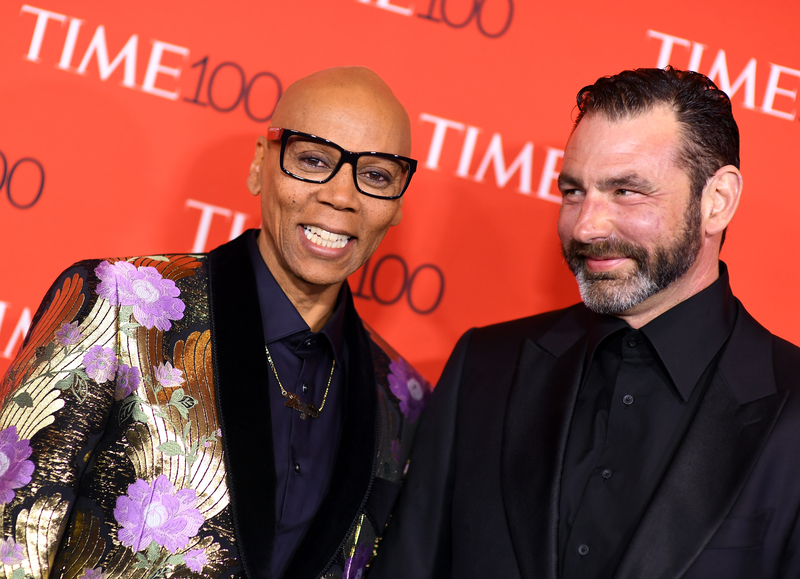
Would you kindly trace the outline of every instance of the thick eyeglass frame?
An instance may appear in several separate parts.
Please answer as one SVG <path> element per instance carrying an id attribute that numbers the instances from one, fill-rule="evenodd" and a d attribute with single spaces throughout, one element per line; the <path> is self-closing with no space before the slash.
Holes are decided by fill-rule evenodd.
<path id="1" fill-rule="evenodd" d="M 332 141 L 307 133 L 290 129 L 271 127 L 267 131 L 267 140 L 276 141 L 281 140 L 280 165 L 282 171 L 292 177 L 301 181 L 316 183 L 325 183 L 331 180 L 345 163 L 349 163 L 352 168 L 354 185 L 360 193 L 376 199 L 392 200 L 402 197 L 406 190 L 417 167 L 417 161 L 413 159 L 394 154 L 377 152 L 356 152 L 348 151 Z M 298 175 L 285 168 L 284 163 L 284 156 L 287 142 L 291 136 L 298 136 L 319 141 L 338 150 L 341 154 L 339 160 L 328 176 L 322 180 L 309 179 Z M 404 184 L 399 194 L 392 196 L 382 196 L 364 191 L 359 185 L 357 171 L 358 159 L 363 156 L 370 156 L 403 161 L 408 164 L 408 173 Z"/>

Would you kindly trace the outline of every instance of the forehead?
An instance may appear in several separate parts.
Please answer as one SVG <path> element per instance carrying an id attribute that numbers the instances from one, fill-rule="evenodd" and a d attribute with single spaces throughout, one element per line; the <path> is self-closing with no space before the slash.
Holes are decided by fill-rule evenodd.
<path id="1" fill-rule="evenodd" d="M 680 128 L 673 112 L 666 107 L 659 107 L 643 114 L 618 120 L 611 120 L 599 113 L 591 114 L 583 118 L 572 134 L 565 150 L 562 172 L 572 177 L 584 179 L 588 178 L 597 179 L 609 178 L 616 173 L 638 173 L 657 174 L 669 171 L 682 170 L 679 163 L 681 141 Z"/>
<path id="2" fill-rule="evenodd" d="M 410 130 L 405 112 L 380 93 L 357 86 L 339 86 L 325 90 L 309 89 L 293 95 L 283 108 L 279 117 L 272 122 L 274 126 L 307 132 L 332 141 L 351 151 L 378 151 L 408 156 L 410 152 Z"/>

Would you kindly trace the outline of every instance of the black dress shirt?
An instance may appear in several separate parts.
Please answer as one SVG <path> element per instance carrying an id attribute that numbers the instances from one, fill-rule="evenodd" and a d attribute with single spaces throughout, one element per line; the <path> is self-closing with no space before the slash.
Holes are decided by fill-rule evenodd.
<path id="1" fill-rule="evenodd" d="M 269 396 L 277 481 L 276 490 L 276 531 L 271 576 L 280 577 L 304 535 L 308 525 L 316 513 L 328 489 L 341 433 L 347 350 L 342 334 L 349 286 L 345 283 L 340 291 L 333 314 L 321 331 L 313 333 L 274 278 L 259 252 L 256 241 L 257 230 L 249 239 L 250 254 L 255 273 L 265 340 L 283 388 L 319 409 L 325 398 L 325 404 L 318 417 L 301 419 L 300 412 L 284 405 L 286 400 L 273 373 L 264 378 L 264 386 Z M 327 399 L 325 393 L 329 377 L 331 381 Z M 336 365 L 331 377 L 331 369 L 335 358 Z"/>
<path id="2" fill-rule="evenodd" d="M 707 288 L 674 307 L 638 330 L 617 317 L 593 315 L 590 323 L 587 357 L 583 380 L 573 416 L 566 450 L 561 487 L 559 529 L 560 568 L 562 579 L 603 579 L 612 577 L 648 503 L 685 432 L 711 377 L 735 322 L 736 308 L 729 286 L 726 268 L 721 264 L 720 278 Z"/>

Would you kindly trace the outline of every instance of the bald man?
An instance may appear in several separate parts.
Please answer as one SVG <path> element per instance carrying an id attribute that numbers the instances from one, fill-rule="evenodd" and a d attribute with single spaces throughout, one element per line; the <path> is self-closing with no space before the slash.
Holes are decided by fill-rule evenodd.
<path id="1" fill-rule="evenodd" d="M 4 534 L 0 554 L 7 576 L 87 579 L 196 577 L 265 579 L 269 578 L 360 577 L 371 560 L 395 502 L 418 416 L 430 392 L 429 384 L 358 318 L 346 279 L 371 256 L 390 227 L 401 222 L 402 197 L 414 172 L 408 115 L 386 84 L 370 70 L 355 67 L 324 70 L 290 85 L 279 102 L 266 135 L 259 137 L 247 184 L 252 195 L 260 196 L 263 225 L 205 255 L 168 255 L 81 261 L 58 278 L 36 315 L 30 333 L 0 388 L 0 499 Z"/>

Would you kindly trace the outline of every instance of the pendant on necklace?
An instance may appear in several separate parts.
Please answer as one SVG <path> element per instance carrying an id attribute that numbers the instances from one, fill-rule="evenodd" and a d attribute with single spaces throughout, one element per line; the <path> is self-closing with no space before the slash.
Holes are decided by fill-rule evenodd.
<path id="1" fill-rule="evenodd" d="M 304 421 L 309 415 L 313 418 L 317 418 L 320 412 L 313 405 L 302 402 L 296 395 L 287 392 L 286 397 L 285 406 L 292 408 L 300 412 L 300 418 Z"/>

